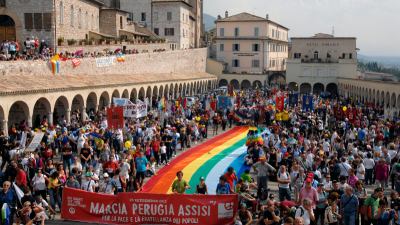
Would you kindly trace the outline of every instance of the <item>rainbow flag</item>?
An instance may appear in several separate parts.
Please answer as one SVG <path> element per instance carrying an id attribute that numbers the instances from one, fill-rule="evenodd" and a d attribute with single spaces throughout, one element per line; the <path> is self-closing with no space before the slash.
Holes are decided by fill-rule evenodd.
<path id="1" fill-rule="evenodd" d="M 210 139 L 202 144 L 188 150 L 177 157 L 166 166 L 159 171 L 157 175 L 152 177 L 143 187 L 143 192 L 166 194 L 172 193 L 171 185 L 176 178 L 176 174 L 178 171 L 182 171 L 184 175 L 183 179 L 187 181 L 192 188 L 185 192 L 192 195 L 196 190 L 196 185 L 200 182 L 200 178 L 204 177 L 207 185 L 209 194 L 215 194 L 217 185 L 219 181 L 219 177 L 224 174 L 227 168 L 231 165 L 235 170 L 238 177 L 249 167 L 244 164 L 247 152 L 246 141 L 249 128 L 247 127 L 236 127 L 229 131 Z"/>
<path id="2" fill-rule="evenodd" d="M 117 54 L 117 58 L 116 56 L 117 62 L 125 62 L 125 58 L 123 54 Z"/>
<path id="3" fill-rule="evenodd" d="M 5 225 L 9 225 L 10 223 L 10 216 L 11 212 L 9 207 L 7 203 L 4 203 L 1 210 L 1 216 L 2 224 Z"/>

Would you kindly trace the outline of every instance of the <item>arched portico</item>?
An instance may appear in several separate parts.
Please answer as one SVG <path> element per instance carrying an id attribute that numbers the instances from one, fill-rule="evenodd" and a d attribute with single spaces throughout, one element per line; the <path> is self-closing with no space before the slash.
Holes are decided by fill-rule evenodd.
<path id="1" fill-rule="evenodd" d="M 311 92 L 311 84 L 307 83 L 302 83 L 300 86 L 300 93 L 303 94 L 310 94 Z"/>
<path id="2" fill-rule="evenodd" d="M 23 101 L 15 101 L 10 108 L 8 116 L 8 124 L 10 128 L 11 126 L 15 125 L 17 129 L 21 124 L 24 124 L 30 127 L 32 126 L 32 119 L 31 119 L 28 105 Z M 24 120 L 24 123 L 20 123 L 23 122 Z"/>
<path id="3" fill-rule="evenodd" d="M 295 82 L 290 82 L 288 85 L 288 91 L 294 92 L 298 92 L 299 90 L 298 84 Z"/>
<path id="4" fill-rule="evenodd" d="M 104 91 L 100 96 L 99 103 L 100 104 L 98 104 L 101 110 L 102 110 L 110 106 L 111 103 L 109 93 L 106 91 Z"/>
<path id="5" fill-rule="evenodd" d="M 86 102 L 87 111 L 89 112 L 91 111 L 93 112 L 97 111 L 98 107 L 98 103 L 97 96 L 95 92 L 91 92 L 88 96 Z"/>
<path id="6" fill-rule="evenodd" d="M 68 99 L 64 96 L 60 96 L 56 101 L 54 106 L 53 115 L 53 122 L 59 124 L 63 124 L 65 121 L 68 125 L 70 121 L 70 111 Z"/>
<path id="7" fill-rule="evenodd" d="M 48 122 L 50 126 L 53 122 L 52 114 L 51 111 L 52 111 L 50 103 L 47 98 L 41 97 L 43 98 L 38 99 L 35 104 L 33 110 L 32 119 L 33 117 L 33 128 L 39 128 L 41 124 L 41 121 L 46 118 L 48 121 Z"/>

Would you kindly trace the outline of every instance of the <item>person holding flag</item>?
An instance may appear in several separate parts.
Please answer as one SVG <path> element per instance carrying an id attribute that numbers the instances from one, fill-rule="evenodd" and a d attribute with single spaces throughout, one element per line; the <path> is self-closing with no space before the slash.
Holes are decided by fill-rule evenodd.
<path id="1" fill-rule="evenodd" d="M 2 211 L 1 212 L 2 217 L 1 220 L 1 224 L 4 225 L 12 225 L 14 220 L 14 217 L 16 212 L 17 200 L 17 196 L 15 192 L 11 187 L 11 182 L 7 181 L 6 180 L 3 184 L 3 188 L 1 192 L 0 193 L 0 203 Z"/>

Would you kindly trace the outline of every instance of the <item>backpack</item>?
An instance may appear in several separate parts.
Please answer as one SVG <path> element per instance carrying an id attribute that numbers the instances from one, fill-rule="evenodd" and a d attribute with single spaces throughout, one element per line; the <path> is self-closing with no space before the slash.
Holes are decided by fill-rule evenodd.
<path id="1" fill-rule="evenodd" d="M 301 218 L 304 214 L 305 213 L 303 208 L 300 206 L 295 206 L 297 207 L 292 207 L 289 213 L 289 216 L 293 218 L 296 218 L 296 214 L 297 210 L 301 209 L 300 210 L 300 216 Z"/>

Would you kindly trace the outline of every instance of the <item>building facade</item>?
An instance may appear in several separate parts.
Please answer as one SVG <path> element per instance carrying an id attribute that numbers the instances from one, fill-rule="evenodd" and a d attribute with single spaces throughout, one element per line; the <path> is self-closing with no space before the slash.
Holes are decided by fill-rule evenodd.
<path id="1" fill-rule="evenodd" d="M 352 37 L 336 37 L 326 34 L 317 34 L 312 37 L 295 37 L 291 39 L 291 48 L 290 57 L 287 61 L 287 70 L 286 77 L 289 90 L 302 93 L 312 93 L 319 94 L 326 91 L 334 95 L 338 95 L 338 77 L 352 79 L 357 78 L 357 57 L 356 38 Z"/>
<path id="2" fill-rule="evenodd" d="M 264 85 L 277 77 L 284 77 L 286 66 L 286 61 L 288 57 L 288 31 L 289 29 L 273 21 L 269 20 L 268 16 L 264 18 L 246 13 L 241 13 L 230 17 L 226 11 L 225 18 L 218 18 L 216 21 L 216 30 L 217 34 L 216 39 L 216 60 L 224 62 L 227 79 L 221 80 L 221 86 L 226 85 L 229 78 L 229 74 L 240 75 L 251 80 L 254 75 L 259 79 L 263 77 L 261 81 Z M 232 85 L 236 88 L 248 88 L 247 84 L 239 86 L 235 81 Z"/>
<path id="3" fill-rule="evenodd" d="M 120 0 L 121 9 L 126 10 L 129 14 L 129 19 L 151 30 L 160 36 L 171 42 L 176 42 L 181 49 L 190 48 L 197 48 L 203 46 L 202 40 L 203 32 L 203 0 Z"/>
<path id="4" fill-rule="evenodd" d="M 17 40 L 21 44 L 27 38 L 37 38 L 41 40 L 45 40 L 49 45 L 55 47 L 59 40 L 73 40 L 77 41 L 81 40 L 98 39 L 114 39 L 121 38 L 121 34 L 125 37 L 149 37 L 149 35 L 141 32 L 136 31 L 135 24 L 128 21 L 128 12 L 115 8 L 108 7 L 118 5 L 118 0 L 114 0 L 106 5 L 101 0 L 55 0 L 51 1 L 47 0 L 2 0 L 0 7 L 0 40 Z"/>

